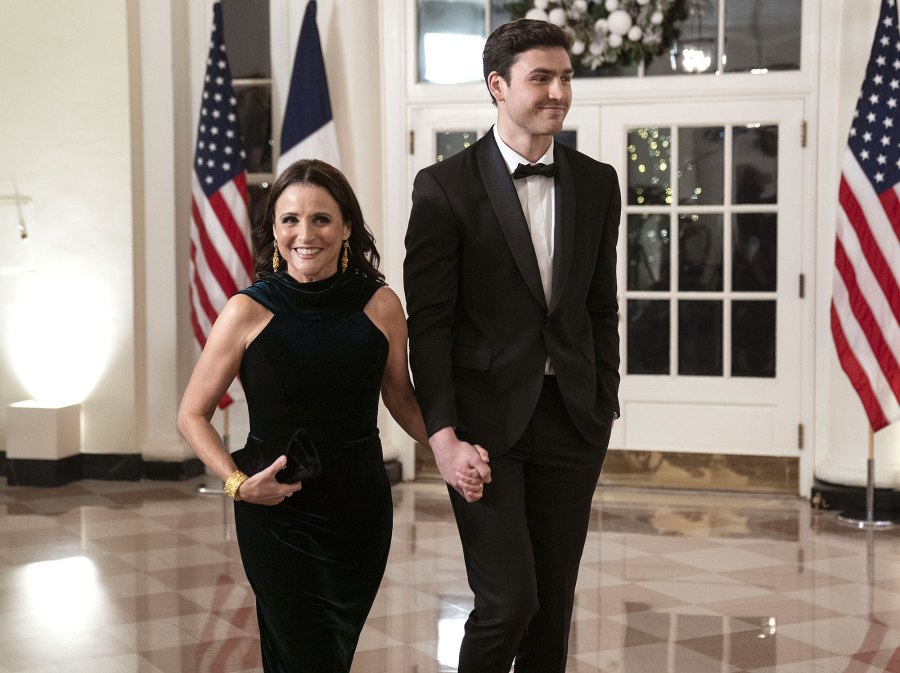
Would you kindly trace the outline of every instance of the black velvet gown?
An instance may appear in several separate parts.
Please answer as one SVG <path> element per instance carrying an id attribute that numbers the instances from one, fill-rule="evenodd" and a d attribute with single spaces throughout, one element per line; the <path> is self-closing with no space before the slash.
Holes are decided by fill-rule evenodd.
<path id="1" fill-rule="evenodd" d="M 349 671 L 355 647 L 385 570 L 392 532 L 392 501 L 376 423 L 381 382 L 388 351 L 387 339 L 362 311 L 380 283 L 348 271 L 321 281 L 300 284 L 285 273 L 268 276 L 243 291 L 275 315 L 248 347 L 239 370 L 249 406 L 251 437 L 265 441 L 304 428 L 315 444 L 321 460 L 322 473 L 276 507 L 235 502 L 236 530 L 244 568 L 256 598 L 264 670 L 268 673 L 335 673 Z"/>

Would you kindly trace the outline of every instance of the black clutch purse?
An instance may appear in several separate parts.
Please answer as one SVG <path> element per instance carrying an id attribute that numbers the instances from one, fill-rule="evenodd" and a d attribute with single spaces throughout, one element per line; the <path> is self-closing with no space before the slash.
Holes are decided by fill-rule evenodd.
<path id="1" fill-rule="evenodd" d="M 249 434 L 246 446 L 233 453 L 232 457 L 240 470 L 249 476 L 267 469 L 281 455 L 287 455 L 287 466 L 276 474 L 276 480 L 280 483 L 293 483 L 307 481 L 321 474 L 321 465 L 318 454 L 313 443 L 307 433 L 302 429 L 297 429 L 287 440 L 283 437 L 267 441 L 263 441 Z"/>

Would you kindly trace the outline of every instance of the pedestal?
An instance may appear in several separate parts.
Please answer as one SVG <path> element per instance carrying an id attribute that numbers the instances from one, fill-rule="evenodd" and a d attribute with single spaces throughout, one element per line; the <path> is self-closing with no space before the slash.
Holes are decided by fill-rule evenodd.
<path id="1" fill-rule="evenodd" d="M 67 405 L 46 405 L 30 400 L 9 404 L 7 412 L 7 431 L 6 444 L 8 485 L 13 486 L 59 486 L 81 478 L 81 404 Z"/>

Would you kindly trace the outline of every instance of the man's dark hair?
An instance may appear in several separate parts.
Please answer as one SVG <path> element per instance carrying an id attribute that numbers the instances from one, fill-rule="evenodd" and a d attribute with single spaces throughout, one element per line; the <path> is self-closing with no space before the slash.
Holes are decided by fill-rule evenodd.
<path id="1" fill-rule="evenodd" d="M 510 70 L 522 52 L 535 48 L 546 48 L 561 47 L 570 53 L 574 41 L 571 35 L 563 29 L 546 21 L 526 19 L 522 18 L 502 25 L 492 32 L 486 41 L 483 53 L 483 73 L 486 85 L 488 75 L 495 70 L 509 85 L 510 79 Z M 496 105 L 496 101 L 491 93 L 492 104 Z"/>

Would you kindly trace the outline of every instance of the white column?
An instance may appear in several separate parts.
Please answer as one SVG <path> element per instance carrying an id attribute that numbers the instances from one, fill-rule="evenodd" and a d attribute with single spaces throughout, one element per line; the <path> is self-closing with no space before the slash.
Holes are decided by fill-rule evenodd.
<path id="1" fill-rule="evenodd" d="M 134 120 L 134 203 L 136 312 L 137 396 L 138 449 L 145 460 L 179 462 L 194 456 L 176 432 L 176 414 L 183 383 L 179 374 L 179 310 L 185 306 L 178 293 L 187 293 L 186 270 L 177 265 L 188 262 L 179 255 L 178 223 L 187 223 L 189 202 L 183 204 L 185 189 L 177 189 L 176 164 L 176 89 L 175 72 L 185 64 L 172 67 L 176 56 L 187 51 L 175 44 L 175 39 L 186 39 L 190 31 L 173 38 L 173 4 L 168 1 L 140 0 L 137 26 L 132 25 L 138 53 L 131 52 L 135 63 L 132 68 Z"/>

